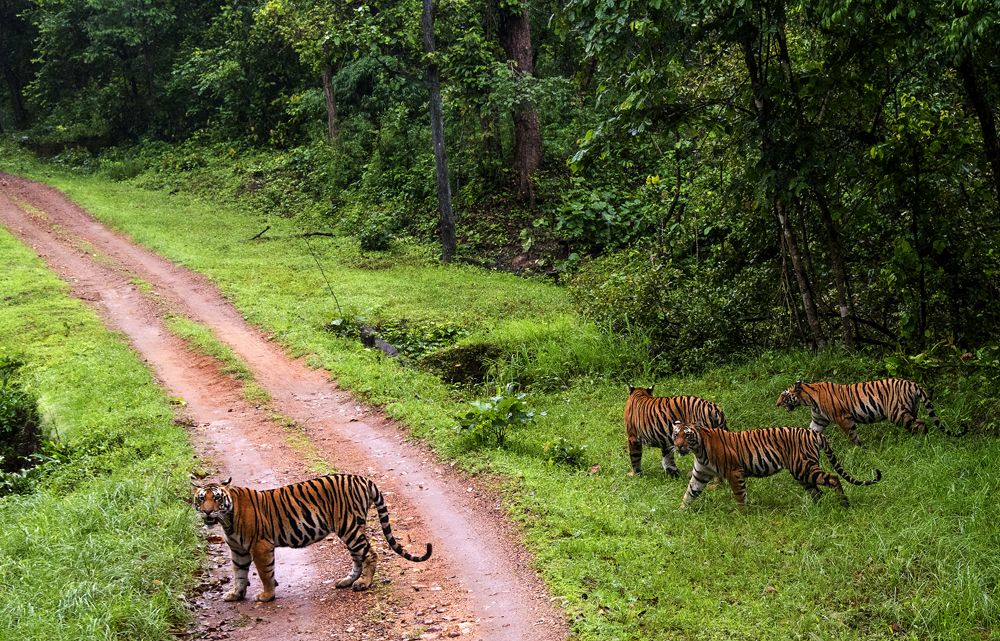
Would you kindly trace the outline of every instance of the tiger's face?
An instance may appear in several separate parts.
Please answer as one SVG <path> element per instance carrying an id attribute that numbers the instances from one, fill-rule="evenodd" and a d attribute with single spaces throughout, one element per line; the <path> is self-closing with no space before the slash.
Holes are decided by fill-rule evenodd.
<path id="1" fill-rule="evenodd" d="M 778 407 L 785 408 L 789 413 L 793 412 L 795 408 L 803 404 L 800 395 L 802 388 L 801 381 L 798 381 L 796 384 L 783 391 L 779 396 L 777 403 Z"/>
<path id="2" fill-rule="evenodd" d="M 192 486 L 195 487 L 194 506 L 206 525 L 211 526 L 218 522 L 227 520 L 231 517 L 233 510 L 233 503 L 228 488 L 231 478 L 220 484 L 192 482 Z"/>
<path id="3" fill-rule="evenodd" d="M 697 454 L 701 451 L 701 434 L 694 424 L 686 424 L 679 421 L 675 421 L 672 435 L 675 448 L 679 454 L 684 455 L 693 452 Z"/>

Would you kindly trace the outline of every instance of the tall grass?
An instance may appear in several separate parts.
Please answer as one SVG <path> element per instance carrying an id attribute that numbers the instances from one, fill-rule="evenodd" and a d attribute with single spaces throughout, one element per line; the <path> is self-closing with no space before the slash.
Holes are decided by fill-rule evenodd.
<path id="1" fill-rule="evenodd" d="M 102 327 L 91 311 L 67 296 L 67 286 L 46 269 L 36 257 L 0 228 L 0 352 L 19 356 L 26 364 L 21 371 L 22 383 L 38 398 L 45 438 L 63 443 L 70 460 L 53 468 L 30 493 L 0 498 L 0 639 L 167 639 L 171 629 L 189 620 L 182 598 L 197 566 L 198 547 L 190 509 L 183 503 L 192 456 L 184 431 L 173 423 L 169 405 L 144 366 L 119 338 Z"/>
<path id="2" fill-rule="evenodd" d="M 658 467 L 659 452 L 647 453 L 644 475 L 630 478 L 622 418 L 626 383 L 655 386 L 658 395 L 694 394 L 715 401 L 725 410 L 733 430 L 810 423 L 805 408 L 790 415 L 776 407 L 777 394 L 797 379 L 854 382 L 886 375 L 880 358 L 839 353 L 764 353 L 744 362 L 685 377 L 662 372 L 636 337 L 623 342 L 573 317 L 564 292 L 553 284 L 430 262 L 425 250 L 397 246 L 388 254 L 365 256 L 348 239 L 330 239 L 314 246 L 346 316 L 461 322 L 472 341 L 489 340 L 503 349 L 488 382 L 473 389 L 457 389 L 424 372 L 383 357 L 325 328 L 340 312 L 291 220 L 267 220 L 278 240 L 247 242 L 265 225 L 259 218 L 187 198 L 58 175 L 49 178 L 100 217 L 176 261 L 209 274 L 253 322 L 337 376 L 341 385 L 378 404 L 463 468 L 497 473 L 509 516 L 521 523 L 542 573 L 582 639 L 808 639 L 989 638 L 998 634 L 998 504 L 1000 445 L 984 435 L 953 439 L 936 430 L 917 437 L 887 422 L 858 428 L 865 447 L 852 447 L 834 425 L 827 433 L 847 472 L 862 480 L 881 468 L 884 480 L 872 487 L 845 487 L 852 505 L 843 508 L 829 492 L 815 505 L 788 473 L 748 481 L 749 509 L 738 513 L 728 487 L 705 493 L 686 513 L 678 510 L 687 477 L 669 478 Z M 504 449 L 475 450 L 452 429 L 470 400 L 509 382 L 520 384 L 537 419 Z M 957 386 L 934 403 L 946 425 L 955 425 L 986 390 Z M 537 444 L 557 437 L 588 446 L 583 467 L 553 464 Z M 681 471 L 690 470 L 691 460 L 680 458 Z"/>

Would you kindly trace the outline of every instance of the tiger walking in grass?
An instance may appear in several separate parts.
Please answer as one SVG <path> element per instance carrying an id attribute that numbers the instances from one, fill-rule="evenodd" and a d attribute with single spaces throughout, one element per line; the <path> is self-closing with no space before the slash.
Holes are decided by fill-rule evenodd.
<path id="1" fill-rule="evenodd" d="M 654 387 L 638 388 L 628 385 L 629 396 L 625 406 L 624 419 L 631 470 L 629 476 L 641 473 L 642 446 L 660 448 L 662 456 L 661 465 L 669 476 L 678 476 L 679 472 L 674 459 L 673 425 L 675 421 L 690 422 L 700 421 L 704 425 L 724 430 L 728 429 L 725 414 L 716 404 L 696 396 L 652 397 Z"/>
<path id="2" fill-rule="evenodd" d="M 826 382 L 803 384 L 800 380 L 779 395 L 777 406 L 785 408 L 790 414 L 797 406 L 806 406 L 810 408 L 812 420 L 809 428 L 821 433 L 830 422 L 835 422 L 855 445 L 862 445 L 856 430 L 856 423 L 867 424 L 887 420 L 914 433 L 927 434 L 926 422 L 917 418 L 918 402 L 922 402 L 930 418 L 936 426 L 950 436 L 961 437 L 968 429 L 956 434 L 942 426 L 935 414 L 933 406 L 927 394 L 920 386 L 907 380 L 891 378 L 882 380 L 845 385 Z"/>
<path id="3" fill-rule="evenodd" d="M 721 476 L 728 480 L 738 506 L 746 506 L 745 479 L 771 476 L 786 468 L 816 502 L 821 496 L 820 485 L 832 488 L 846 507 L 848 502 L 837 475 L 824 473 L 819 463 L 819 451 L 824 451 L 834 468 L 842 478 L 855 485 L 871 485 L 881 480 L 881 470 L 875 470 L 876 477 L 870 481 L 857 481 L 845 472 L 825 437 L 820 433 L 806 428 L 782 427 L 731 432 L 679 421 L 674 424 L 673 440 L 678 452 L 683 455 L 689 453 L 694 455 L 694 470 L 680 507 L 684 509 L 699 496 L 711 478 Z"/>

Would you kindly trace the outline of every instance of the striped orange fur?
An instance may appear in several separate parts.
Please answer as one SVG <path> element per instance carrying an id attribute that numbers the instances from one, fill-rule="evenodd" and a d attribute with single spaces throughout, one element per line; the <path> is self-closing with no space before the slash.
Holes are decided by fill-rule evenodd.
<path id="1" fill-rule="evenodd" d="M 624 419 L 631 469 L 630 476 L 641 473 L 642 446 L 660 448 L 662 456 L 662 467 L 667 474 L 676 477 L 679 473 L 674 460 L 672 430 L 675 421 L 690 422 L 699 421 L 708 426 L 727 430 L 727 423 L 724 413 L 716 404 L 696 396 L 652 397 L 654 387 L 638 388 L 628 385 L 629 396 L 625 406 Z"/>
<path id="2" fill-rule="evenodd" d="M 195 507 L 207 525 L 221 524 L 231 555 L 234 574 L 234 589 L 224 596 L 225 601 L 243 600 L 249 583 L 248 572 L 251 562 L 255 564 L 264 589 L 254 597 L 258 601 L 274 600 L 276 583 L 274 576 L 274 547 L 305 547 L 335 533 L 347 546 L 354 561 L 350 574 L 335 583 L 338 588 L 352 587 L 357 592 L 371 586 L 378 558 L 365 533 L 367 514 L 372 504 L 376 507 L 383 533 L 392 550 L 410 561 L 421 562 L 431 557 L 432 545 L 428 544 L 424 556 L 413 556 L 404 551 L 392 535 L 388 513 L 382 494 L 371 480 L 352 474 L 334 474 L 277 488 L 261 491 L 230 485 L 231 479 L 221 483 L 193 482 Z"/>
<path id="3" fill-rule="evenodd" d="M 812 419 L 810 427 L 821 434 L 829 422 L 836 422 L 851 441 L 856 445 L 862 445 L 855 428 L 857 423 L 865 424 L 888 420 L 915 433 L 927 434 L 926 422 L 917 418 L 918 401 L 922 401 L 929 416 L 936 426 L 950 436 L 963 436 L 967 430 L 956 435 L 942 426 L 935 414 L 933 406 L 926 392 L 919 385 L 903 379 L 892 378 L 848 385 L 841 385 L 829 382 L 806 384 L 799 381 L 780 394 L 777 405 L 791 412 L 798 406 L 810 407 Z"/>
<path id="4" fill-rule="evenodd" d="M 712 477 L 723 476 L 728 480 L 736 501 L 741 506 L 746 504 L 745 478 L 771 476 L 786 468 L 815 501 L 821 496 L 820 485 L 832 488 L 846 507 L 848 502 L 837 475 L 824 473 L 819 463 L 819 451 L 823 451 L 841 477 L 855 485 L 871 485 L 881 480 L 881 471 L 875 469 L 876 477 L 871 481 L 857 481 L 845 472 L 825 437 L 818 432 L 804 428 L 782 427 L 731 432 L 702 426 L 698 424 L 677 422 L 672 436 L 679 454 L 691 453 L 695 457 L 694 470 L 681 505 L 682 510 L 699 495 Z"/>

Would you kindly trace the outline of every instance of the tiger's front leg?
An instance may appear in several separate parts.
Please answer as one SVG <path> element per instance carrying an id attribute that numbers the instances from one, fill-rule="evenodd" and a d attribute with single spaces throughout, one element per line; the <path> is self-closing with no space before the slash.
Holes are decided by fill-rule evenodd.
<path id="1" fill-rule="evenodd" d="M 746 499 L 745 480 L 741 471 L 737 470 L 732 470 L 726 475 L 735 499 L 737 503 L 740 507 L 746 507 Z"/>
<path id="2" fill-rule="evenodd" d="M 701 470 L 696 466 L 691 476 L 679 509 L 686 509 L 690 502 L 696 499 L 705 488 L 712 475 L 708 474 L 703 470 Z"/>
<path id="3" fill-rule="evenodd" d="M 244 599 L 247 587 L 249 586 L 248 573 L 252 560 L 250 552 L 241 547 L 237 546 L 227 540 L 230 548 L 234 579 L 234 588 L 223 596 L 224 601 L 239 601 Z"/>
<path id="4" fill-rule="evenodd" d="M 856 424 L 852 417 L 846 415 L 842 415 L 836 419 L 836 422 L 848 438 L 857 446 L 861 446 L 861 442 L 856 430 Z"/>

